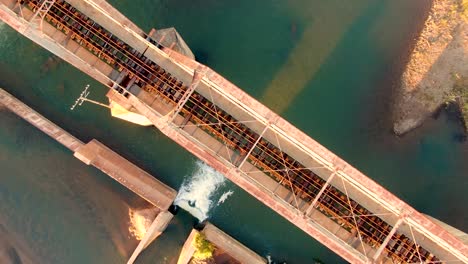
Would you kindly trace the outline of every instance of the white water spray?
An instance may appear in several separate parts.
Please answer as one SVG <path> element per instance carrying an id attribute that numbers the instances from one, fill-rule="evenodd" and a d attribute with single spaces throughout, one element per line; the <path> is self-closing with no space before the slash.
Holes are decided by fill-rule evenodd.
<path id="1" fill-rule="evenodd" d="M 217 205 L 223 204 L 227 199 L 228 198 L 233 194 L 235 193 L 231 190 L 228 191 L 222 194 L 217 203 Z"/>
<path id="2" fill-rule="evenodd" d="M 268 264 L 272 264 L 272 262 L 273 264 L 272 259 L 270 255 L 265 256 L 267 257 Z"/>
<path id="3" fill-rule="evenodd" d="M 200 221 L 202 221 L 208 218 L 208 214 L 212 206 L 212 197 L 215 192 L 225 181 L 224 176 L 201 161 L 197 161 L 193 175 L 189 178 L 185 179 L 174 202 L 174 204 L 182 208 L 190 213 Z"/>

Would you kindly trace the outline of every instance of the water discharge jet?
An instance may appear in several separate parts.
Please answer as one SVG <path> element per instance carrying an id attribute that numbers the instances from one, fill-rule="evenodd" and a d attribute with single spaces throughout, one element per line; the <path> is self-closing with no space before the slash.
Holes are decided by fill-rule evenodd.
<path id="1" fill-rule="evenodd" d="M 176 198 L 175 197 L 174 205 L 179 206 L 197 218 L 201 222 L 208 218 L 209 212 L 213 207 L 213 203 L 216 199 L 213 197 L 218 189 L 224 184 L 225 180 L 224 176 L 212 168 L 201 161 L 196 161 L 193 174 L 184 180 Z M 223 194 L 223 201 L 227 199 L 229 195 Z"/>

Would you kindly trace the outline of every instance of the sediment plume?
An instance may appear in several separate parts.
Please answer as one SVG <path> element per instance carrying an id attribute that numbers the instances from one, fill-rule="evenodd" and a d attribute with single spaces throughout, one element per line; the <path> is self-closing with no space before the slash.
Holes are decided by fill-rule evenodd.
<path id="1" fill-rule="evenodd" d="M 155 208 L 135 209 L 129 208 L 129 218 L 130 220 L 129 231 L 137 240 L 141 241 L 152 223 L 156 217 L 158 213 L 159 209 Z"/>

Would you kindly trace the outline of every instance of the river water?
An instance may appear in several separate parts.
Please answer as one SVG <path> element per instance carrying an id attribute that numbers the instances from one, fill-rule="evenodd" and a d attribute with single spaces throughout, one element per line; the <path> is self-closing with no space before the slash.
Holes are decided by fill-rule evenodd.
<path id="1" fill-rule="evenodd" d="M 129 0 L 109 1 L 145 30 L 175 26 L 192 49 L 199 60 L 213 68 L 282 115 L 308 134 L 423 213 L 429 214 L 468 232 L 468 211 L 465 202 L 468 198 L 468 146 L 461 139 L 462 127 L 452 114 L 444 111 L 417 130 L 402 138 L 395 137 L 391 132 L 389 113 L 393 92 L 411 43 L 415 37 L 427 11 L 427 1 L 387 0 L 328 0 L 237 0 L 142 0 L 137 3 Z M 66 149 L 10 113 L 0 109 L 0 262 L 49 263 L 123 263 L 137 243 L 128 232 L 128 210 L 147 206 L 143 201 L 95 169 L 81 163 Z M 177 190 L 201 168 L 194 157 L 154 129 L 135 126 L 110 117 L 106 109 L 87 104 L 71 112 L 69 108 L 86 84 L 91 84 L 91 98 L 105 102 L 105 88 L 69 65 L 52 59 L 50 54 L 0 23 L 0 86 L 85 142 L 96 138 Z M 341 259 L 228 181 L 224 181 L 215 191 L 208 215 L 210 221 L 261 255 L 289 263 L 312 263 L 316 257 L 326 263 L 341 263 Z M 176 263 L 177 254 L 196 219 L 181 209 L 166 232 L 141 255 L 137 263 Z M 216 203 L 223 193 L 231 195 L 222 203 Z"/>

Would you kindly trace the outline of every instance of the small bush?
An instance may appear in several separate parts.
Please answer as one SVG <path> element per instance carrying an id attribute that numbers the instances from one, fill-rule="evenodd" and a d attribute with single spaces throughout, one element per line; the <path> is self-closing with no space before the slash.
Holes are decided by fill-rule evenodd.
<path id="1" fill-rule="evenodd" d="M 449 95 L 448 97 L 449 101 L 455 101 L 459 100 L 460 108 L 465 123 L 465 127 L 468 128 L 468 77 L 463 77 L 458 74 L 454 74 L 455 80 L 454 86 L 452 91 Z M 468 4 L 468 0 L 464 0 L 467 2 Z"/>
<path id="2" fill-rule="evenodd" d="M 204 235 L 200 233 L 198 233 L 195 238 L 194 242 L 193 242 L 196 249 L 195 253 L 194 253 L 193 257 L 198 260 L 207 260 L 213 257 L 213 253 L 215 249 L 214 245 L 208 241 L 206 239 Z"/>

